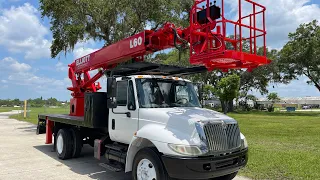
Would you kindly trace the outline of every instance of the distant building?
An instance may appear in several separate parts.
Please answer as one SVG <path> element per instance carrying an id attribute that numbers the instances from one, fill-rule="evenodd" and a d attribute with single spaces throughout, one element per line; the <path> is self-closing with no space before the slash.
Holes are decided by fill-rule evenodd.
<path id="1" fill-rule="evenodd" d="M 301 107 L 302 106 L 306 105 L 314 107 L 319 107 L 320 105 L 320 97 L 283 97 L 285 98 L 280 98 L 282 99 L 278 102 L 275 103 L 284 106 L 293 105 L 297 105 Z M 266 98 L 260 98 L 259 100 L 258 98 L 257 104 L 267 106 L 270 104 L 272 104 L 273 103 Z"/>
<path id="2" fill-rule="evenodd" d="M 212 107 L 221 107 L 221 103 L 220 99 L 216 98 L 208 100 L 204 100 L 204 105 Z M 233 103 L 236 107 L 237 103 L 234 99 Z M 253 105 L 253 102 L 252 103 Z"/>
<path id="3" fill-rule="evenodd" d="M 221 101 L 218 99 L 213 99 L 211 100 L 205 100 L 204 103 L 206 106 L 215 107 L 220 107 L 221 105 Z"/>

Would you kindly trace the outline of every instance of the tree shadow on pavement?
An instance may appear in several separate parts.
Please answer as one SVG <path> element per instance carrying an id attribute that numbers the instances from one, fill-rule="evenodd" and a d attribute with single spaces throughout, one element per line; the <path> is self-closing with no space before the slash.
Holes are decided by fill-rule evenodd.
<path id="1" fill-rule="evenodd" d="M 98 160 L 93 157 L 93 149 L 92 147 L 88 145 L 84 145 L 81 155 L 79 158 L 75 158 L 66 160 L 62 160 L 58 159 L 55 152 L 53 152 L 53 145 L 40 145 L 38 146 L 34 146 L 34 148 L 45 154 L 50 157 L 59 162 L 69 167 L 71 171 L 72 171 L 78 174 L 85 175 L 93 179 L 108 180 L 131 180 L 131 173 L 117 172 L 113 172 L 99 165 L 100 164 L 105 162 L 103 156 L 101 161 Z"/>
<path id="2" fill-rule="evenodd" d="M 25 132 L 34 132 L 35 133 L 37 129 L 37 126 L 35 125 L 30 125 L 32 126 L 22 127 L 16 128 L 22 130 Z"/>

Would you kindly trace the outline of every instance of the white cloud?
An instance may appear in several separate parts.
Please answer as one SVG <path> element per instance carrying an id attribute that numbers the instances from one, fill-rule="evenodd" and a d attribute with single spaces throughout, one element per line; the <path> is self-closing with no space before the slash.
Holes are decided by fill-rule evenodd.
<path id="1" fill-rule="evenodd" d="M 62 80 L 58 80 L 53 78 L 43 77 L 43 76 L 41 77 L 36 75 L 31 72 L 18 72 L 10 75 L 9 75 L 8 79 L 15 84 L 22 85 L 32 85 L 30 86 L 39 85 L 48 86 L 57 88 L 61 87 L 65 85 L 65 82 Z"/>
<path id="2" fill-rule="evenodd" d="M 74 59 L 77 59 L 93 52 L 98 50 L 100 50 L 92 47 L 95 47 L 97 42 L 96 43 L 93 39 L 89 39 L 85 41 L 80 41 L 76 44 L 74 49 L 73 51 Z"/>
<path id="3" fill-rule="evenodd" d="M 19 72 L 15 73 L 9 74 L 8 78 L 9 82 L 15 86 L 20 85 L 18 86 L 23 86 L 29 89 L 31 89 L 36 93 L 40 95 L 54 96 L 54 94 L 63 92 L 63 94 L 67 94 L 68 93 L 67 89 L 71 84 L 70 80 L 64 79 L 60 80 L 60 79 L 51 78 L 43 76 L 38 76 L 31 72 Z"/>
<path id="4" fill-rule="evenodd" d="M 10 52 L 15 53 L 25 53 L 25 58 L 29 59 L 50 58 L 50 46 L 51 44 L 45 37 L 49 32 L 45 26 L 41 24 L 38 17 L 38 13 L 37 9 L 28 3 L 26 3 L 22 6 L 16 7 L 12 6 L 11 8 L 0 11 L 0 45 L 6 47 Z"/>
<path id="5" fill-rule="evenodd" d="M 84 47 L 78 47 L 80 48 L 76 48 L 73 53 L 74 53 L 74 58 L 77 59 L 93 52 L 99 50 L 97 49 L 90 48 Z"/>
<path id="6" fill-rule="evenodd" d="M 56 71 L 61 72 L 67 72 L 68 68 L 68 66 L 63 63 L 59 61 L 55 66 L 56 67 Z"/>
<path id="7" fill-rule="evenodd" d="M 25 72 L 30 70 L 31 68 L 31 66 L 27 64 L 23 63 L 20 63 L 16 60 L 10 57 L 7 57 L 1 60 L 0 61 L 0 70 L 3 71 L 21 72 Z"/>
<path id="8" fill-rule="evenodd" d="M 307 23 L 315 19 L 320 20 L 320 9 L 319 5 L 311 3 L 311 0 L 280 0 L 274 1 L 256 0 L 255 2 L 259 3 L 263 5 L 267 8 L 266 13 L 266 17 L 267 39 L 267 44 L 273 48 L 281 48 L 287 42 L 288 38 L 288 34 L 295 31 L 298 26 L 303 23 Z M 236 13 L 238 6 L 238 0 L 226 0 L 229 6 L 232 10 L 232 14 Z M 243 14 L 246 15 L 250 12 L 252 12 L 252 6 L 248 6 L 244 4 L 243 9 Z M 257 21 L 259 21 L 258 26 L 262 27 L 261 26 L 261 21 L 262 17 L 257 16 Z"/>
<path id="9" fill-rule="evenodd" d="M 71 85 L 71 81 L 67 78 L 61 79 L 51 78 L 44 75 L 38 75 L 34 73 L 38 72 L 28 64 L 22 63 L 10 57 L 6 57 L 0 61 L 0 76 L 3 80 L 0 80 L 0 88 L 4 88 L 8 87 L 17 88 L 17 86 L 22 86 L 31 90 L 35 93 L 42 95 L 52 96 L 54 94 L 60 92 L 66 93 L 69 92 L 65 89 Z"/>

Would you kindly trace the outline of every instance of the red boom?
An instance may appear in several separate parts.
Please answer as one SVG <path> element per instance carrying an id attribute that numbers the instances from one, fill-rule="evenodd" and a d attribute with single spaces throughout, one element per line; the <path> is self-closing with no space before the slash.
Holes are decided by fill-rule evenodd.
<path id="1" fill-rule="evenodd" d="M 103 48 L 97 51 L 75 60 L 69 67 L 69 77 L 72 82 L 72 87 L 67 88 L 73 92 L 72 95 L 70 110 L 70 115 L 79 116 L 83 116 L 84 112 L 84 92 L 95 92 L 101 88 L 99 83 L 94 83 L 103 75 L 104 70 L 113 68 L 119 64 L 133 59 L 136 61 L 142 61 L 145 55 L 162 50 L 175 47 L 179 49 L 189 46 L 190 50 L 190 63 L 204 66 L 210 71 L 214 69 L 218 69 L 225 70 L 237 68 L 246 68 L 249 70 L 270 62 L 266 57 L 266 38 L 265 15 L 265 7 L 250 0 L 239 0 L 239 18 L 237 22 L 226 19 L 224 13 L 224 0 L 221 0 L 221 7 L 214 4 L 209 0 L 196 0 L 191 9 L 190 16 L 190 26 L 187 28 L 176 28 L 172 23 L 165 23 L 163 27 L 155 31 L 150 30 L 146 30 L 128 38 Z M 246 16 L 242 16 L 241 5 L 243 1 L 252 5 L 253 12 Z M 263 37 L 263 55 L 257 55 L 257 37 Z M 234 25 L 234 38 L 227 38 L 227 26 Z M 243 52 L 243 41 L 249 41 L 249 52 Z M 257 15 L 262 15 L 262 29 L 257 27 Z M 95 76 L 91 78 L 88 72 L 97 68 L 101 68 Z M 249 37 L 244 37 L 243 29 L 249 30 Z M 249 24 L 242 23 L 246 20 L 249 20 Z M 227 48 L 228 44 L 232 47 Z"/>

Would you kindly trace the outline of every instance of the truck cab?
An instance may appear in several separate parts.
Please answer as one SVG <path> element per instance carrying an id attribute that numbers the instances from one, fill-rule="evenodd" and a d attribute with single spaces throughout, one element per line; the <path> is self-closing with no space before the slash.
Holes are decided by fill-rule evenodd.
<path id="1" fill-rule="evenodd" d="M 109 114 L 109 134 L 112 141 L 130 145 L 129 146 L 126 159 L 126 164 L 125 168 L 126 172 L 136 169 L 134 161 L 137 153 L 145 148 L 152 148 L 157 153 L 161 154 L 161 159 L 167 172 L 170 177 L 178 178 L 197 179 L 218 177 L 236 173 L 242 167 L 246 165 L 247 161 L 247 150 L 248 146 L 245 137 L 241 134 L 237 121 L 221 113 L 207 109 L 201 107 L 197 93 L 192 82 L 188 80 L 176 77 L 148 75 L 133 75 L 135 76 L 121 77 L 117 78 L 116 108 L 113 108 Z"/>
<path id="2" fill-rule="evenodd" d="M 74 158 L 78 157 L 84 144 L 88 144 L 94 147 L 94 158 L 106 157 L 106 168 L 115 171 L 131 172 L 133 180 L 166 180 L 171 178 L 184 179 L 233 179 L 239 170 L 247 164 L 248 156 L 248 145 L 245 137 L 240 131 L 237 121 L 221 113 L 204 108 L 200 104 L 197 93 L 191 81 L 177 77 L 153 75 L 130 75 L 132 76 L 111 77 L 107 78 L 107 92 L 100 92 L 86 93 L 84 99 L 84 117 L 65 115 L 39 115 L 38 134 L 46 133 L 46 143 L 52 143 L 50 138 L 54 137 L 54 149 L 60 159 Z"/>

